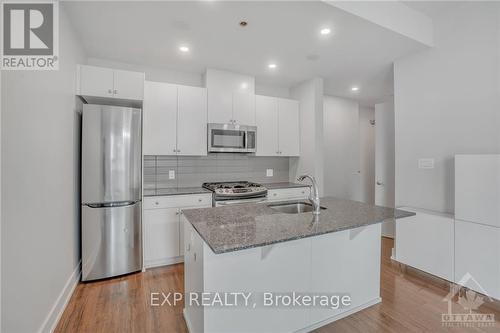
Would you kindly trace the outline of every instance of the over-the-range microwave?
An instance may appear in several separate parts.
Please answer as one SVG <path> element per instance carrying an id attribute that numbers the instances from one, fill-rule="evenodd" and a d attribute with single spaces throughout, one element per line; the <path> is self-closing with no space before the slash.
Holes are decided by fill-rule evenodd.
<path id="1" fill-rule="evenodd" d="M 252 153 L 256 152 L 256 144 L 257 126 L 247 126 L 231 124 L 208 123 L 208 152 L 221 152 L 244 153 Z"/>

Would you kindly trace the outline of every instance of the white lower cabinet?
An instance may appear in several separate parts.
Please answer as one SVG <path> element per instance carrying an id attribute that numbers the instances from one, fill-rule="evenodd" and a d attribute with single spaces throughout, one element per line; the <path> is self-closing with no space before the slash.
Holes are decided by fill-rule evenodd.
<path id="1" fill-rule="evenodd" d="M 144 199 L 144 210 L 143 214 L 144 228 L 144 267 L 148 268 L 177 263 L 183 261 L 184 250 L 183 229 L 180 218 L 182 214 L 182 209 L 211 207 L 212 201 L 211 194 L 195 194 L 191 195 L 180 195 L 153 197 L 148 197 Z"/>
<path id="2" fill-rule="evenodd" d="M 500 300 L 500 228 L 469 222 L 459 220 L 455 220 L 455 283 L 459 284 L 481 293 Z"/>
<path id="3" fill-rule="evenodd" d="M 276 189 L 268 190 L 268 194 L 267 199 L 269 201 L 276 201 L 295 200 L 308 199 L 310 192 L 310 187 L 300 187 L 298 188 L 292 188 Z"/>

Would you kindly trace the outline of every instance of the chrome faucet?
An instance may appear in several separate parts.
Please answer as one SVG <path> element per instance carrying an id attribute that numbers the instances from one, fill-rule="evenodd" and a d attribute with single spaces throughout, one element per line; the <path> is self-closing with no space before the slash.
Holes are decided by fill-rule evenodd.
<path id="1" fill-rule="evenodd" d="M 312 188 L 310 194 L 309 199 L 313 207 L 313 214 L 315 215 L 319 215 L 320 213 L 320 200 L 318 187 L 315 178 L 309 175 L 302 175 L 297 178 L 298 181 L 301 182 L 308 178 L 310 179 L 312 184 Z"/>

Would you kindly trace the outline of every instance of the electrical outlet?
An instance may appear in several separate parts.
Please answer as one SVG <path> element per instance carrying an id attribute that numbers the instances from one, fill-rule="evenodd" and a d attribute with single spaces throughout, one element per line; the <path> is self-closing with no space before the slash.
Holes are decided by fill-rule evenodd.
<path id="1" fill-rule="evenodd" d="M 273 169 L 267 169 L 266 172 L 266 176 L 269 177 L 273 177 Z"/>
<path id="2" fill-rule="evenodd" d="M 170 180 L 175 179 L 175 170 L 169 170 L 169 178 Z"/>

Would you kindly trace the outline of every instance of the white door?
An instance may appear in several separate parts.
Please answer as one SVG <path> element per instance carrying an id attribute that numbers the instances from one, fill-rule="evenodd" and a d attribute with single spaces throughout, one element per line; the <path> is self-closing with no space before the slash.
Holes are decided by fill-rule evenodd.
<path id="1" fill-rule="evenodd" d="M 244 93 L 234 92 L 233 95 L 233 119 L 235 123 L 241 125 L 254 126 L 256 114 L 255 109 L 255 94 Z"/>
<path id="2" fill-rule="evenodd" d="M 178 112 L 177 135 L 177 147 L 179 155 L 207 155 L 207 100 L 206 89 L 202 88 L 185 86 L 178 86 Z"/>
<path id="3" fill-rule="evenodd" d="M 170 84 L 157 82 L 145 81 L 145 88 L 143 122 L 143 151 L 144 155 L 176 155 L 176 144 L 177 104 L 177 86 Z"/>
<path id="4" fill-rule="evenodd" d="M 119 70 L 114 70 L 114 97 L 123 99 L 134 100 L 143 100 L 144 88 L 144 73 L 138 72 L 127 71 Z"/>
<path id="5" fill-rule="evenodd" d="M 272 97 L 256 95 L 256 113 L 257 135 L 257 143 L 256 156 L 278 156 L 278 111 L 277 98 Z"/>
<path id="6" fill-rule="evenodd" d="M 394 109 L 393 102 L 391 101 L 375 105 L 375 167 L 375 204 L 388 207 L 394 207 L 395 203 L 395 139 L 394 116 Z M 390 220 L 383 223 L 382 228 L 382 232 L 383 236 L 394 238 L 395 227 L 394 220 Z"/>
<path id="7" fill-rule="evenodd" d="M 278 128 L 279 138 L 278 143 L 280 156 L 299 156 L 300 135 L 299 133 L 300 129 L 299 124 L 299 101 L 294 100 L 278 98 Z"/>
<path id="8" fill-rule="evenodd" d="M 99 67 L 91 66 L 86 66 L 82 65 L 80 68 L 80 94 L 84 96 L 111 97 L 113 97 L 113 70 L 108 68 Z"/>
<path id="9" fill-rule="evenodd" d="M 225 91 L 220 91 L 216 89 L 211 89 L 209 88 L 207 92 L 208 96 L 207 104 L 208 106 L 208 123 L 224 123 L 228 124 L 232 122 L 233 118 L 233 97 L 231 92 Z"/>
<path id="10" fill-rule="evenodd" d="M 169 208 L 167 209 L 158 209 L 144 210 L 145 236 L 145 252 L 144 257 L 147 266 L 151 265 L 160 264 L 178 256 L 180 252 L 179 249 L 180 244 L 179 239 L 180 232 L 179 227 L 180 226 L 179 209 L 175 208 Z"/>

